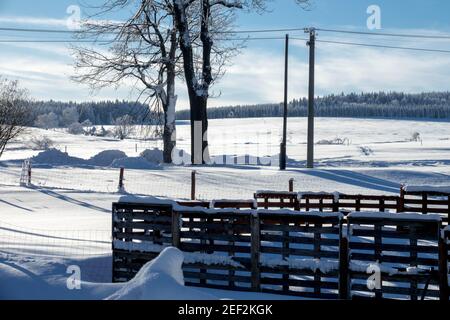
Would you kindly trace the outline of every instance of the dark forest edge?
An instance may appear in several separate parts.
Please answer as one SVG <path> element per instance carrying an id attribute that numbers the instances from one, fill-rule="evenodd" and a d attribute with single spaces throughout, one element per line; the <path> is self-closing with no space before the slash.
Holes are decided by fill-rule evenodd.
<path id="1" fill-rule="evenodd" d="M 329 95 L 317 98 L 315 102 L 315 111 L 317 117 L 369 118 L 425 119 L 432 119 L 437 120 L 450 119 L 450 92 L 432 92 L 416 94 L 409 94 L 397 92 L 380 92 L 376 93 L 357 93 L 334 95 Z M 266 104 L 243 105 L 215 108 L 208 109 L 208 119 L 214 119 L 237 118 L 249 118 L 282 117 L 283 108 L 281 103 L 268 103 Z M 307 116 L 307 98 L 293 99 L 289 104 L 288 111 L 288 117 L 303 117 Z M 182 110 L 177 112 L 177 120 L 189 120 L 189 110 Z"/>
<path id="2" fill-rule="evenodd" d="M 431 119 L 440 120 L 450 119 L 450 92 L 434 92 L 415 94 L 409 94 L 394 92 L 386 93 L 381 92 L 375 93 L 329 95 L 316 98 L 316 117 L 373 118 L 422 119 Z M 33 126 L 42 127 L 65 127 L 76 121 L 81 123 L 87 121 L 94 125 L 113 125 L 117 119 L 128 115 L 134 124 L 153 124 L 160 123 L 162 114 L 150 113 L 147 105 L 138 102 L 118 100 L 93 102 L 62 102 L 50 100 L 51 101 L 36 101 L 30 102 L 32 110 L 30 122 Z M 243 105 L 215 108 L 208 108 L 208 119 L 247 118 L 282 117 L 282 110 L 281 103 L 266 103 L 268 104 Z M 293 99 L 289 104 L 288 112 L 290 117 L 305 117 L 307 113 L 307 98 Z M 177 120 L 189 120 L 189 110 L 181 110 L 176 113 Z"/>

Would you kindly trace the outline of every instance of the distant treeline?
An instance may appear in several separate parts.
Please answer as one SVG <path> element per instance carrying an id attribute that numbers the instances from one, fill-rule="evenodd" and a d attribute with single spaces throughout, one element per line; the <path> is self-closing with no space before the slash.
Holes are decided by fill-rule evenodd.
<path id="1" fill-rule="evenodd" d="M 113 101 L 86 102 L 82 103 L 70 102 L 62 102 L 50 100 L 51 101 L 35 101 L 29 102 L 31 108 L 30 119 L 31 124 L 40 127 L 66 127 L 73 123 L 79 123 L 88 122 L 94 125 L 111 125 L 118 119 L 126 115 L 131 116 L 132 121 L 136 124 L 151 123 L 154 116 L 149 115 L 149 109 L 148 105 L 136 102 L 124 101 L 117 100 Z"/>
<path id="2" fill-rule="evenodd" d="M 417 94 L 409 94 L 394 92 L 379 92 L 377 93 L 371 93 L 331 95 L 317 98 L 315 102 L 315 110 L 316 116 L 323 117 L 377 118 L 418 118 L 441 119 L 450 119 L 450 92 L 433 92 Z M 245 105 L 217 108 L 209 108 L 208 113 L 208 119 L 237 118 L 272 117 L 282 117 L 283 108 L 281 104 L 270 104 Z M 288 111 L 289 117 L 303 117 L 307 116 L 307 98 L 295 99 L 289 103 Z M 177 112 L 177 120 L 185 120 L 189 119 L 189 109 Z"/>

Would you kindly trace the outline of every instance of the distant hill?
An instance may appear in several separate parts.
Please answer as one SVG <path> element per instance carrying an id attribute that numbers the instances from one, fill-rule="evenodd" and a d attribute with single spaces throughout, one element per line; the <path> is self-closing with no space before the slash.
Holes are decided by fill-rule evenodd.
<path id="1" fill-rule="evenodd" d="M 315 112 L 317 117 L 339 117 L 362 118 L 407 118 L 430 119 L 450 119 L 450 92 L 431 92 L 416 94 L 408 94 L 397 92 L 380 92 L 376 93 L 357 93 L 334 95 L 329 95 L 317 98 L 315 102 Z M 281 117 L 283 110 L 281 103 L 267 103 L 269 104 L 246 105 L 241 105 L 217 108 L 209 108 L 208 113 L 209 119 L 235 118 L 276 117 Z M 289 117 L 305 117 L 307 114 L 307 98 L 295 99 L 289 103 L 288 111 Z M 189 109 L 177 112 L 177 120 L 189 120 Z"/>

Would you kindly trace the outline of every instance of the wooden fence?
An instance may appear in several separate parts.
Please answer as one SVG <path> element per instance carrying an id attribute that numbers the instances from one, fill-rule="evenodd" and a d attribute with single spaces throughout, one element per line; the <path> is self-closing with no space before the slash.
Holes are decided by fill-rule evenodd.
<path id="1" fill-rule="evenodd" d="M 261 191 L 254 194 L 254 198 L 258 201 L 258 207 L 267 209 L 272 208 L 291 208 L 298 211 L 303 210 L 307 211 L 316 210 L 322 212 L 341 212 L 345 214 L 354 211 L 398 212 L 413 212 L 425 214 L 433 213 L 440 214 L 444 225 L 448 224 L 450 213 L 450 194 L 445 192 L 421 191 L 407 191 L 407 188 L 401 187 L 399 196 L 381 195 L 351 195 L 339 193 L 306 193 L 284 192 Z"/>
<path id="2" fill-rule="evenodd" d="M 448 258 L 448 248 L 440 235 L 441 221 L 434 216 L 425 217 L 417 215 L 396 215 L 384 213 L 359 215 L 353 213 L 346 217 L 341 213 L 286 210 L 248 209 L 255 206 L 248 201 L 215 201 L 212 206 L 217 208 L 208 209 L 206 203 L 158 203 L 153 204 L 123 203 L 113 203 L 113 282 L 126 281 L 132 278 L 143 264 L 157 256 L 163 248 L 172 245 L 186 253 L 183 268 L 186 285 L 236 290 L 277 293 L 315 298 L 352 298 L 358 296 L 378 298 L 439 298 L 448 300 L 447 268 Z M 380 289 L 369 290 L 363 281 L 369 277 L 367 269 L 376 262 L 380 263 L 382 285 Z M 282 203 L 291 205 L 295 200 L 287 202 L 285 198 Z M 234 209 L 223 209 L 228 206 Z"/>
<path id="3" fill-rule="evenodd" d="M 421 191 L 411 191 L 406 187 L 402 187 L 400 191 L 400 203 L 401 211 L 408 212 L 415 212 L 424 214 L 433 213 L 439 214 L 442 216 L 444 224 L 448 224 L 450 215 L 450 193 L 446 192 L 432 191 L 423 190 Z"/>
<path id="4" fill-rule="evenodd" d="M 373 215 L 369 213 L 351 213 L 347 218 L 348 222 L 349 282 L 351 294 L 365 297 L 372 296 L 378 298 L 405 298 L 413 300 L 419 300 L 422 296 L 445 299 L 447 290 L 447 269 L 439 263 L 446 260 L 445 255 L 441 250 L 444 246 L 444 240 L 441 236 L 441 219 L 437 219 L 437 216 L 420 216 L 408 214 L 401 214 L 394 218 L 392 214 L 385 214 Z M 371 291 L 367 284 L 367 266 L 374 262 L 375 260 L 378 266 L 373 267 L 374 281 L 378 281 L 378 285 L 375 284 Z"/>

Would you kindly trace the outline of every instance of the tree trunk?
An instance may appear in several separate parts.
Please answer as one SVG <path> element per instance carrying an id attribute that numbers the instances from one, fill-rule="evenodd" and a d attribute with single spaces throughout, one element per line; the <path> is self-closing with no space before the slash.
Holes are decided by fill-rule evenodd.
<path id="1" fill-rule="evenodd" d="M 191 142 L 191 160 L 192 164 L 204 164 L 205 160 L 203 154 L 204 147 L 208 145 L 205 134 L 207 129 L 206 109 L 207 103 L 207 95 L 205 96 L 202 90 L 199 90 L 199 83 L 195 73 L 194 58 L 191 39 L 190 40 L 189 28 L 186 13 L 186 9 L 183 2 L 174 1 L 174 9 L 176 25 L 180 38 L 179 44 L 183 57 L 183 64 L 186 83 L 188 91 L 190 106 Z"/>
<path id="2" fill-rule="evenodd" d="M 177 97 L 175 94 L 175 79 L 176 75 L 175 70 L 175 59 L 177 47 L 177 36 L 176 30 L 173 30 L 171 34 L 171 46 L 169 54 L 169 63 L 166 64 L 167 70 L 167 91 L 166 98 L 164 102 L 164 117 L 163 140 L 164 147 L 163 154 L 163 159 L 164 163 L 172 163 L 172 154 L 174 149 L 176 145 L 176 135 L 175 112 Z"/>

